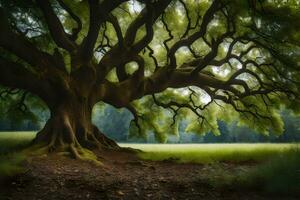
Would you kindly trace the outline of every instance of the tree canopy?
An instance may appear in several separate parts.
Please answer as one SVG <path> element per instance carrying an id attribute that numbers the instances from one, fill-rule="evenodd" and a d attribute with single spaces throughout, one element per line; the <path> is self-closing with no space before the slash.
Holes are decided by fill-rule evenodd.
<path id="1" fill-rule="evenodd" d="M 168 134 L 178 134 L 179 121 L 185 119 L 188 123 L 186 131 L 202 134 L 208 132 L 219 134 L 218 120 L 229 122 L 238 119 L 239 123 L 250 127 L 266 135 L 271 130 L 278 133 L 283 132 L 283 124 L 279 111 L 284 108 L 299 112 L 300 54 L 300 1 L 254 0 L 106 0 L 0 0 L 0 83 L 3 87 L 1 98 L 7 100 L 1 103 L 2 110 L 10 108 L 9 104 L 28 114 L 27 105 L 40 107 L 47 106 L 53 116 L 65 108 L 74 104 L 73 110 L 81 104 L 86 104 L 87 108 L 71 113 L 87 121 L 91 110 L 97 102 L 104 102 L 119 108 L 123 107 L 128 109 L 134 117 L 130 126 L 131 135 L 146 136 L 149 131 L 154 132 L 157 140 L 163 142 Z M 77 124 L 77 119 L 71 119 L 71 128 L 77 135 L 83 128 Z M 66 127 L 69 128 L 67 119 L 63 118 Z"/>

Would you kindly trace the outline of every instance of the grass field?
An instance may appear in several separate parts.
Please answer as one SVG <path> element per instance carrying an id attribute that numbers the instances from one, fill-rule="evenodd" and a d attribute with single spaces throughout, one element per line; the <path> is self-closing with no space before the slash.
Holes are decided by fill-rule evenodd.
<path id="1" fill-rule="evenodd" d="M 246 161 L 261 161 L 278 155 L 298 146 L 297 144 L 261 144 L 263 143 L 255 144 L 185 144 L 129 144 L 121 143 L 120 146 L 134 148 L 144 151 L 139 154 L 142 159 L 158 161 L 167 160 L 172 160 L 180 162 L 209 163 L 221 161 L 243 162 Z M 0 132 L 0 155 L 13 152 L 17 149 L 29 143 L 35 136 L 36 132 Z"/>
<path id="2" fill-rule="evenodd" d="M 26 132 L 21 131 L 17 132 L 0 132 L 0 154 L 4 154 L 13 152 L 20 147 L 21 147 L 27 144 L 35 137 L 36 133 L 34 132 Z"/>
<path id="3" fill-rule="evenodd" d="M 213 186 L 223 187 L 228 186 L 253 188 L 273 193 L 296 194 L 300 193 L 300 152 L 299 144 L 207 144 L 129 144 L 121 143 L 120 146 L 125 147 L 129 147 L 142 150 L 139 154 L 142 159 L 148 160 L 159 161 L 168 160 L 183 163 L 196 163 L 209 164 L 211 170 L 207 176 L 207 181 L 212 183 Z M 0 176 L 11 176 L 16 174 L 22 172 L 22 168 L 20 164 L 25 158 L 18 150 L 28 144 L 35 137 L 35 132 L 0 132 Z M 258 163 L 249 170 L 242 170 L 242 173 L 233 173 L 227 169 L 220 167 L 219 163 L 227 162 L 238 164 L 243 162 Z"/>
<path id="4" fill-rule="evenodd" d="M 239 189 L 261 191 L 269 193 L 273 195 L 277 194 L 286 195 L 300 195 L 300 151 L 299 144 L 258 144 L 121 144 L 121 146 L 139 149 L 144 152 L 138 153 L 142 159 L 157 161 L 169 160 L 182 163 L 195 163 L 210 164 L 205 176 L 207 177 L 205 181 L 215 188 L 222 188 L 225 190 L 234 188 Z M 222 164 L 224 162 L 234 164 L 236 170 L 232 171 Z M 247 165 L 238 165 L 243 163 Z M 249 167 L 247 163 L 251 163 Z"/>
<path id="5" fill-rule="evenodd" d="M 120 144 L 124 147 L 130 147 L 144 151 L 139 154 L 141 158 L 148 160 L 160 161 L 165 160 L 172 160 L 185 163 L 185 162 L 204 163 L 211 163 L 221 161 L 241 162 L 248 161 L 262 161 L 278 155 L 279 154 L 289 151 L 290 149 L 297 148 L 298 144 L 261 144 L 263 143 L 255 144 L 236 144 Z"/>
<path id="6" fill-rule="evenodd" d="M 0 179 L 1 181 L 1 177 L 12 176 L 19 173 L 23 172 L 23 169 L 21 165 L 22 161 L 27 158 L 23 154 L 18 152 L 19 149 L 30 143 L 30 142 L 34 137 L 36 133 L 34 132 L 0 132 Z"/>

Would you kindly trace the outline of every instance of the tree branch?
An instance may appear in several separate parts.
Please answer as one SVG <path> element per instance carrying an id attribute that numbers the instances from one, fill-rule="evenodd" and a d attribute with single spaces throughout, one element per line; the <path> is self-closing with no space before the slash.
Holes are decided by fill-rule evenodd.
<path id="1" fill-rule="evenodd" d="M 115 0 L 113 1 L 109 0 L 105 0 L 103 1 L 99 4 L 97 0 L 89 0 L 88 3 L 89 3 L 90 17 L 89 21 L 90 21 L 87 35 L 83 40 L 81 46 L 81 51 L 82 57 L 84 61 L 90 61 L 92 57 L 94 52 L 94 48 L 98 37 L 101 25 L 102 24 L 107 20 L 110 12 L 116 8 L 121 4 L 127 1 L 128 0 Z"/>
<path id="2" fill-rule="evenodd" d="M 18 63 L 12 62 L 0 57 L 0 84 L 7 87 L 12 88 L 24 89 L 32 93 L 37 95 L 43 99 L 47 99 L 48 100 L 54 98 L 54 96 L 50 87 L 47 82 L 36 77 L 36 75 L 29 71 L 22 65 Z"/>
<path id="3" fill-rule="evenodd" d="M 0 25 L 2 29 L 0 32 L 0 46 L 16 55 L 17 56 L 27 62 L 35 69 L 39 72 L 42 72 L 56 64 L 51 55 L 42 51 L 38 50 L 36 46 L 30 42 L 23 36 L 16 33 L 12 31 L 8 21 L 3 9 L 0 8 Z"/>
<path id="4" fill-rule="evenodd" d="M 77 24 L 77 27 L 75 28 L 73 28 L 71 37 L 69 38 L 75 42 L 78 37 L 78 35 L 82 28 L 82 22 L 81 20 L 72 10 L 63 0 L 57 0 L 60 5 L 64 10 L 68 12 L 68 13 Z"/>
<path id="5" fill-rule="evenodd" d="M 51 35 L 56 44 L 60 47 L 70 52 L 73 52 L 77 48 L 75 43 L 69 39 L 69 35 L 65 32 L 64 28 L 59 19 L 54 12 L 49 0 L 36 0 L 37 4 L 43 13 Z"/>

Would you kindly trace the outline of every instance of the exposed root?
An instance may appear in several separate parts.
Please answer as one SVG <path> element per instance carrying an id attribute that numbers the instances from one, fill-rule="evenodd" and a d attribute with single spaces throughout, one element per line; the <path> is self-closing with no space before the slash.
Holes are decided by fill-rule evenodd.
<path id="1" fill-rule="evenodd" d="M 90 162 L 97 165 L 98 166 L 103 166 L 103 163 L 99 161 L 96 155 L 91 151 L 87 149 L 83 148 L 76 148 L 73 144 L 71 145 L 70 146 L 70 151 L 73 157 L 77 159 Z"/>
<path id="2" fill-rule="evenodd" d="M 98 165 L 102 165 L 101 161 L 98 161 L 97 157 L 93 152 L 93 150 L 99 150 L 112 149 L 117 150 L 121 149 L 116 142 L 112 140 L 106 136 L 95 126 L 88 120 L 84 120 L 75 118 L 75 117 L 60 111 L 50 118 L 43 129 L 39 132 L 33 142 L 34 149 L 30 149 L 40 154 L 57 153 L 70 156 L 75 159 L 90 161 Z"/>
<path id="3" fill-rule="evenodd" d="M 130 147 L 120 147 L 120 149 L 119 150 L 124 152 L 133 153 L 139 153 L 143 152 L 143 151 L 139 149 L 135 149 Z"/>
<path id="4" fill-rule="evenodd" d="M 73 144 L 66 144 L 63 146 L 57 147 L 49 145 L 40 144 L 38 145 L 34 145 L 27 148 L 22 151 L 23 154 L 30 158 L 31 157 L 43 157 L 48 155 L 49 154 L 57 154 L 70 157 L 75 159 L 89 162 L 94 164 L 98 166 L 103 166 L 102 162 L 98 160 L 97 156 L 91 151 L 88 149 L 81 147 L 79 147 Z"/>
<path id="5" fill-rule="evenodd" d="M 100 132 L 98 128 L 94 126 L 94 134 L 92 134 L 93 139 L 100 143 L 101 145 L 102 143 L 102 148 L 113 149 L 120 149 L 119 145 L 114 141 L 106 136 L 102 133 Z"/>

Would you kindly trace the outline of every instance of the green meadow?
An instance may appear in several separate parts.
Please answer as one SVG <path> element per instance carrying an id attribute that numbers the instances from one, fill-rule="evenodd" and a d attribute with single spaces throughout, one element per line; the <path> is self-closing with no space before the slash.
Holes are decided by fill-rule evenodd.
<path id="1" fill-rule="evenodd" d="M 266 160 L 283 153 L 288 152 L 292 149 L 297 148 L 299 144 L 281 144 L 263 143 L 245 144 L 241 143 L 233 144 L 141 144 L 121 143 L 120 146 L 125 147 L 129 147 L 143 151 L 139 155 L 142 159 L 155 161 L 172 160 L 184 163 L 188 162 L 199 163 L 209 163 L 227 161 L 238 162 L 253 161 L 257 161 L 257 162 Z M 36 133 L 34 132 L 0 132 L 0 155 L 13 152 L 22 147 L 30 143 L 30 142 L 34 137 Z"/>
<path id="2" fill-rule="evenodd" d="M 135 148 L 143 151 L 138 154 L 142 159 L 156 161 L 169 161 L 183 163 L 193 163 L 206 164 L 206 170 L 201 180 L 214 188 L 234 190 L 252 190 L 267 193 L 274 195 L 278 194 L 290 196 L 300 196 L 300 151 L 299 144 L 281 144 L 260 143 L 256 144 L 121 144 L 121 146 Z M 232 167 L 229 170 L 225 163 L 230 163 Z"/>
<path id="3" fill-rule="evenodd" d="M 247 144 L 154 144 L 129 144 L 121 143 L 120 146 L 124 147 L 128 147 L 141 150 L 138 155 L 141 159 L 153 161 L 169 161 L 183 163 L 194 163 L 203 164 L 210 166 L 205 181 L 213 187 L 221 187 L 250 188 L 276 194 L 278 193 L 285 194 L 299 194 L 300 188 L 300 151 L 299 144 L 273 144 L 269 143 Z M 35 135 L 35 132 L 0 132 L 0 176 L 12 176 L 24 171 L 21 164 L 26 158 L 22 153 L 18 152 L 19 149 L 28 145 Z M 233 173 L 224 167 L 221 163 L 230 163 L 235 165 L 238 170 Z M 247 166 L 248 161 L 252 166 Z"/>
<path id="4" fill-rule="evenodd" d="M 179 162 L 185 163 L 189 162 L 196 163 L 209 163 L 227 161 L 235 162 L 256 161 L 262 161 L 278 155 L 289 151 L 290 149 L 297 148 L 298 144 L 271 144 L 269 143 L 265 144 L 261 143 L 255 144 L 243 144 L 237 143 L 239 144 L 121 144 L 121 146 L 133 148 L 143 150 L 139 155 L 142 159 L 149 160 L 159 161 L 168 160 L 173 160 Z"/>
<path id="5" fill-rule="evenodd" d="M 26 159 L 25 155 L 17 151 L 29 144 L 30 142 L 34 137 L 36 133 L 34 132 L 0 132 L 0 179 L 1 181 L 1 177 L 13 176 L 19 173 L 22 173 L 24 170 L 21 165 L 22 161 Z"/>
<path id="6" fill-rule="evenodd" d="M 25 145 L 29 144 L 31 140 L 35 137 L 36 133 L 37 132 L 32 132 L 20 131 L 18 132 L 0 132 L 0 154 L 4 154 L 13 152 L 22 147 Z"/>

